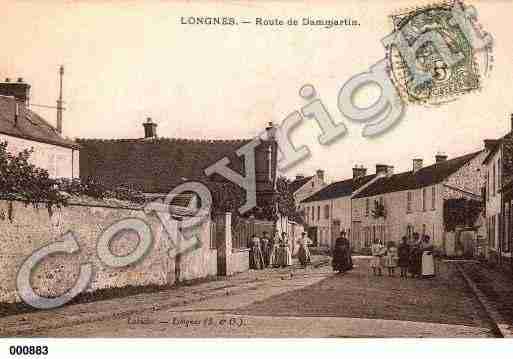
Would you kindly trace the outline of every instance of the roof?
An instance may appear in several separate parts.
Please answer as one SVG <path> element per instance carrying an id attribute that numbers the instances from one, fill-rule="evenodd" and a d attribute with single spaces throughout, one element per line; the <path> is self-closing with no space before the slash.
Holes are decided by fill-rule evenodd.
<path id="1" fill-rule="evenodd" d="M 34 141 L 71 148 L 80 148 L 75 142 L 64 138 L 56 131 L 56 129 L 40 116 L 26 107 L 23 103 L 18 108 L 19 113 L 17 121 L 15 121 L 16 106 L 16 102 L 14 98 L 5 96 L 0 96 L 0 133 L 7 135 Z"/>
<path id="2" fill-rule="evenodd" d="M 375 177 L 375 175 L 367 175 L 369 176 L 364 176 L 356 180 L 351 179 L 347 179 L 335 182 L 330 184 L 314 194 L 303 200 L 302 203 L 306 203 L 310 202 L 327 200 L 331 199 L 344 197 L 352 195 L 353 191 L 367 183 Z"/>
<path id="3" fill-rule="evenodd" d="M 494 155 L 499 149 L 501 144 L 507 139 L 511 139 L 512 138 L 512 134 L 511 132 L 494 141 L 493 147 L 483 161 L 483 164 L 486 164 Z"/>
<path id="4" fill-rule="evenodd" d="M 353 197 L 356 198 L 367 197 L 386 193 L 395 192 L 420 188 L 441 182 L 459 169 L 483 151 L 479 151 L 441 162 L 436 163 L 430 166 L 424 167 L 415 172 L 411 171 L 395 174 L 388 177 L 383 177 L 378 179 Z"/>
<path id="5" fill-rule="evenodd" d="M 248 139 L 242 140 L 202 140 L 159 138 L 149 139 L 121 139 L 113 140 L 91 139 L 76 139 L 81 146 L 80 163 L 80 174 L 82 178 L 92 177 L 101 180 L 103 184 L 113 187 L 122 185 L 148 193 L 166 193 L 177 185 L 186 181 L 225 181 L 225 177 L 215 174 L 208 178 L 204 175 L 204 170 L 224 157 L 228 157 L 230 161 L 229 167 L 239 173 L 243 172 L 243 158 L 236 155 L 235 151 L 252 140 Z"/>
<path id="6" fill-rule="evenodd" d="M 320 190 L 314 194 L 301 201 L 303 203 L 318 201 L 326 200 L 340 197 L 351 196 L 352 190 L 353 178 L 344 180 L 332 183 Z"/>
<path id="7" fill-rule="evenodd" d="M 310 181 L 313 177 L 314 176 L 308 176 L 310 177 L 305 177 L 293 180 L 290 184 L 290 186 L 289 188 L 291 189 L 292 193 L 294 193 L 298 190 L 304 185 Z"/>

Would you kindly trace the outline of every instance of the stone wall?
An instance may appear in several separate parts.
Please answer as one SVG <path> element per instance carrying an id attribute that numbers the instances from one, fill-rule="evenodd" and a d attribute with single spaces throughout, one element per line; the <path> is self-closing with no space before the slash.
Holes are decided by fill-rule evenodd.
<path id="1" fill-rule="evenodd" d="M 210 248 L 210 221 L 204 221 L 198 231 L 202 245 L 198 248 L 181 255 L 178 268 L 174 257 L 169 255 L 171 246 L 167 233 L 158 217 L 154 215 L 146 215 L 142 210 L 80 205 L 76 204 L 60 209 L 55 209 L 51 217 L 44 205 L 37 209 L 15 201 L 11 202 L 0 200 L 0 213 L 4 219 L 0 221 L 0 230 L 2 237 L 0 244 L 0 302 L 15 302 L 21 300 L 16 292 L 16 276 L 21 265 L 33 252 L 44 246 L 59 240 L 64 233 L 71 230 L 76 234 L 80 249 L 72 254 L 54 254 L 43 260 L 33 273 L 32 286 L 38 295 L 49 296 L 57 296 L 72 287 L 78 277 L 80 264 L 91 263 L 93 267 L 93 276 L 88 291 L 114 287 L 155 285 L 171 285 L 177 280 L 187 280 L 217 274 L 217 253 L 215 249 Z M 117 221 L 131 217 L 140 218 L 148 224 L 153 234 L 153 243 L 146 256 L 134 264 L 120 268 L 110 268 L 101 262 L 97 253 L 97 240 L 103 231 Z M 117 236 L 111 242 L 111 250 L 114 255 L 121 256 L 130 254 L 138 246 L 138 236 L 133 232 Z M 12 222 L 7 218 L 10 211 L 12 215 Z"/>
<path id="2" fill-rule="evenodd" d="M 34 150 L 30 158 L 31 163 L 41 168 L 46 169 L 52 178 L 79 178 L 79 151 L 73 149 L 55 145 L 38 142 L 11 136 L 0 134 L 0 142 L 8 141 L 7 150 L 12 153 L 18 153 L 23 150 L 33 148 Z"/>
<path id="3" fill-rule="evenodd" d="M 229 263 L 230 265 L 228 271 L 228 275 L 233 275 L 233 274 L 245 272 L 249 270 L 249 254 L 250 250 L 246 248 L 247 249 L 233 249 L 231 254 Z"/>

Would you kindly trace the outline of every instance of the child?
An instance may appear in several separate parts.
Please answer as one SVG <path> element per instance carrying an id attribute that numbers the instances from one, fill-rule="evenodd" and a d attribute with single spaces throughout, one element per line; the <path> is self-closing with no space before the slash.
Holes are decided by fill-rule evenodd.
<path id="1" fill-rule="evenodd" d="M 408 237 L 404 236 L 402 238 L 402 242 L 399 247 L 398 250 L 398 264 L 401 270 L 401 274 L 400 277 L 406 279 L 407 279 L 407 274 L 410 261 L 410 247 L 408 243 L 407 242 L 407 238 Z"/>
<path id="2" fill-rule="evenodd" d="M 371 260 L 371 266 L 373 269 L 373 274 L 381 276 L 382 274 L 382 258 L 385 253 L 386 249 L 385 248 L 380 241 L 376 240 L 375 241 L 371 247 L 371 250 L 373 258 Z"/>
<path id="3" fill-rule="evenodd" d="M 387 250 L 385 258 L 385 266 L 387 267 L 389 276 L 394 276 L 395 274 L 395 267 L 397 267 L 398 257 L 398 250 L 394 242 L 391 241 L 387 243 Z"/>

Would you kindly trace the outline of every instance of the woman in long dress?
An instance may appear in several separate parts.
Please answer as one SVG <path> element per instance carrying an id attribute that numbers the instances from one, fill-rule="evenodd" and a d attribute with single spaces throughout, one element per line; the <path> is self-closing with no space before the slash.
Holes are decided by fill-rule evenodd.
<path id="1" fill-rule="evenodd" d="M 258 237 L 254 235 L 251 240 L 250 256 L 250 260 L 249 264 L 251 269 L 255 269 L 258 270 L 263 268 L 263 258 L 261 250 L 260 241 Z"/>
<path id="2" fill-rule="evenodd" d="M 292 254 L 290 248 L 290 246 L 286 232 L 282 232 L 282 246 L 281 244 L 282 250 L 282 266 L 286 267 L 292 265 Z"/>
<path id="3" fill-rule="evenodd" d="M 272 247 L 270 255 L 270 265 L 271 265 L 276 268 L 277 267 L 281 266 L 281 256 L 282 258 L 281 251 L 281 239 L 279 235 L 280 234 L 276 234 L 272 242 Z"/>
<path id="4" fill-rule="evenodd" d="M 418 233 L 413 233 L 413 242 L 411 247 L 410 256 L 409 267 L 409 271 L 412 277 L 412 278 L 419 277 L 421 273 L 422 251 Z"/>
<path id="5" fill-rule="evenodd" d="M 302 266 L 305 267 L 311 262 L 310 252 L 308 246 L 311 242 L 308 237 L 307 237 L 305 232 L 303 232 L 301 237 L 299 241 L 298 258 L 299 261 Z"/>
<path id="6" fill-rule="evenodd" d="M 269 241 L 270 241 L 268 237 L 267 232 L 264 231 L 262 236 L 260 246 L 261 244 L 261 250 L 263 258 L 263 264 L 264 268 L 268 267 L 269 265 L 269 261 L 270 253 L 269 249 L 270 249 L 269 245 Z"/>
<path id="7" fill-rule="evenodd" d="M 433 277 L 435 274 L 434 262 L 433 251 L 433 246 L 428 235 L 424 235 L 422 243 L 422 265 L 421 274 L 423 278 Z"/>
<path id="8" fill-rule="evenodd" d="M 341 232 L 341 234 L 336 240 L 333 255 L 332 265 L 333 269 L 339 273 L 342 273 L 346 271 L 351 270 L 353 268 L 349 242 L 345 236 L 345 232 Z"/>

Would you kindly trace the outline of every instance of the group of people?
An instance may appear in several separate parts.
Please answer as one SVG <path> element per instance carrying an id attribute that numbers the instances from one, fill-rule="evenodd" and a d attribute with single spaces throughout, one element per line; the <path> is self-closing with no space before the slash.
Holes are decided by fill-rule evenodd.
<path id="1" fill-rule="evenodd" d="M 397 248 L 394 242 L 388 242 L 386 246 L 381 241 L 377 241 L 372 245 L 371 250 L 372 254 L 371 265 L 374 275 L 380 276 L 383 275 L 383 269 L 386 268 L 389 276 L 394 276 L 396 267 L 400 267 L 400 277 L 406 279 L 409 273 L 412 278 L 420 278 L 431 277 L 435 275 L 433 252 L 433 247 L 429 235 L 424 235 L 421 240 L 419 234 L 415 232 L 411 243 L 408 243 L 408 239 L 405 235 Z"/>
<path id="2" fill-rule="evenodd" d="M 251 237 L 249 263 L 250 268 L 259 270 L 269 267 L 286 267 L 292 265 L 292 252 L 291 250 L 288 236 L 286 232 L 278 233 L 272 238 L 269 237 L 267 232 L 263 231 L 261 239 L 256 234 Z M 297 255 L 300 263 L 304 267 L 310 263 L 310 252 L 308 247 L 311 242 L 307 237 L 304 231 L 298 242 L 299 245 Z"/>

